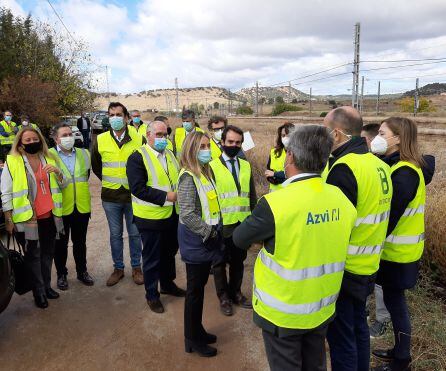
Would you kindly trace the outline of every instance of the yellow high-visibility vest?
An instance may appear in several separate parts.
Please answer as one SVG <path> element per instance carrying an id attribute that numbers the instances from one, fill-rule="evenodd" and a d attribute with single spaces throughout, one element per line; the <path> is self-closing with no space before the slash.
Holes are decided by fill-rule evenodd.
<path id="1" fill-rule="evenodd" d="M 131 137 L 130 141 L 119 147 L 116 142 L 111 131 L 100 134 L 97 138 L 98 146 L 98 150 L 101 156 L 102 162 L 102 187 L 112 189 L 119 189 L 122 185 L 125 189 L 129 189 L 128 181 L 126 173 L 126 165 L 128 157 L 135 151 L 140 148 L 143 143 L 143 137 L 136 132 L 136 130 L 129 130 L 128 133 Z"/>
<path id="2" fill-rule="evenodd" d="M 184 141 L 186 137 L 186 130 L 182 127 L 180 127 L 176 129 L 174 138 L 175 144 L 176 156 L 178 160 L 180 159 L 183 145 Z M 193 130 L 200 132 L 205 132 L 200 128 L 195 126 Z"/>
<path id="3" fill-rule="evenodd" d="M 284 171 L 284 167 L 286 156 L 286 150 L 282 149 L 281 155 L 277 157 L 275 153 L 275 149 L 273 147 L 270 152 L 270 166 L 271 170 L 275 172 L 279 172 Z M 270 192 L 283 188 L 281 184 L 275 185 L 270 183 Z"/>
<path id="4" fill-rule="evenodd" d="M 399 220 L 395 228 L 389 236 L 385 240 L 383 252 L 381 258 L 383 260 L 401 263 L 409 263 L 418 261 L 421 257 L 424 249 L 425 231 L 425 222 L 424 217 L 426 193 L 426 187 L 423 173 L 421 169 L 410 162 L 404 161 L 400 161 L 391 167 L 391 173 L 405 166 L 412 168 L 419 175 L 419 185 L 415 197 L 408 205 L 402 216 Z"/>
<path id="5" fill-rule="evenodd" d="M 90 155 L 87 149 L 75 148 L 75 158 L 74 175 L 72 175 L 61 158 L 56 148 L 51 148 L 50 151 L 55 155 L 58 160 L 59 167 L 61 168 L 65 176 L 69 181 L 68 185 L 62 189 L 63 201 L 63 216 L 70 215 L 74 210 L 74 205 L 81 214 L 91 213 L 91 198 L 88 181 L 88 173 L 91 167 Z"/>
<path id="6" fill-rule="evenodd" d="M 338 164 L 344 164 L 348 166 L 352 172 L 357 182 L 357 219 L 350 240 L 346 265 L 346 271 L 359 275 L 371 275 L 377 272 L 379 265 L 383 244 L 386 237 L 393 188 L 390 176 L 390 167 L 374 155 L 370 153 L 364 154 L 359 154 L 349 153 L 336 161 L 329 170 L 330 173 Z"/>
<path id="7" fill-rule="evenodd" d="M 167 172 L 163 167 L 158 158 L 148 146 L 144 145 L 137 150 L 141 153 L 147 173 L 147 181 L 146 185 L 149 187 L 167 192 L 175 192 L 178 179 L 179 169 L 178 163 L 174 155 L 170 150 L 166 149 L 165 154 L 167 166 Z M 132 194 L 132 202 L 133 214 L 140 218 L 152 220 L 168 219 L 172 214 L 174 205 L 172 202 L 166 201 L 163 206 L 161 206 L 145 201 L 138 198 Z"/>
<path id="8" fill-rule="evenodd" d="M 218 197 L 223 221 L 223 225 L 228 225 L 235 224 L 242 221 L 251 214 L 250 203 L 250 196 L 251 167 L 248 162 L 242 159 L 235 159 L 235 161 L 239 161 L 239 173 L 240 193 L 238 190 L 233 176 L 231 172 L 222 162 L 219 157 L 211 161 L 210 164 L 214 174 Z"/>
<path id="9" fill-rule="evenodd" d="M 185 173 L 189 174 L 193 178 L 198 194 L 201 205 L 202 211 L 202 219 L 206 224 L 211 225 L 218 225 L 220 220 L 220 209 L 218 201 L 216 189 L 214 184 L 202 174 L 199 179 L 196 175 L 189 171 L 182 168 L 179 174 L 179 178 Z"/>
<path id="10" fill-rule="evenodd" d="M 261 317 L 278 326 L 293 329 L 314 329 L 328 319 L 335 313 L 335 303 L 341 287 L 350 234 L 356 219 L 356 210 L 344 194 L 336 187 L 324 183 L 321 177 L 295 181 L 278 191 L 270 193 L 264 196 L 274 216 L 275 234 L 275 246 L 272 254 L 264 248 L 260 250 L 254 266 L 253 301 L 253 309 Z"/>
<path id="11" fill-rule="evenodd" d="M 14 128 L 17 126 L 15 122 L 11 121 L 9 124 L 4 120 L 0 121 L 0 125 L 4 130 L 7 133 L 13 133 L 13 135 L 6 137 L 0 136 L 0 144 L 3 145 L 12 145 L 15 139 L 15 137 Z"/>
<path id="12" fill-rule="evenodd" d="M 12 198 L 13 204 L 12 217 L 13 223 L 25 222 L 29 220 L 33 217 L 33 210 L 29 198 L 29 188 L 26 173 L 25 163 L 22 156 L 8 155 L 6 160 L 9 171 L 13 180 L 13 187 Z M 60 217 L 62 216 L 62 191 L 54 173 L 49 173 L 50 189 L 54 206 L 52 210 L 53 215 Z M 46 162 L 50 165 L 57 166 L 55 160 L 51 158 L 45 157 Z"/>

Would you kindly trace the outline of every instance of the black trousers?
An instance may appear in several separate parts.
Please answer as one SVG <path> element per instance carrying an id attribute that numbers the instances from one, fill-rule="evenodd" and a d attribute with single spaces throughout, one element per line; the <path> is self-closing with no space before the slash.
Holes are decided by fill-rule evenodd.
<path id="1" fill-rule="evenodd" d="M 408 360 L 411 358 L 410 353 L 411 327 L 410 316 L 407 305 L 404 289 L 399 289 L 383 286 L 383 292 L 384 302 L 391 316 L 394 333 L 395 345 L 393 349 L 395 358 L 399 360 Z"/>
<path id="2" fill-rule="evenodd" d="M 173 223 L 176 227 L 165 230 L 155 230 L 139 228 L 140 233 L 143 246 L 142 255 L 144 282 L 147 300 L 155 300 L 159 298 L 158 281 L 162 290 L 168 290 L 173 286 L 176 275 L 175 256 L 178 250 L 177 224 Z"/>
<path id="3" fill-rule="evenodd" d="M 63 217 L 63 221 L 65 234 L 60 236 L 60 240 L 56 240 L 54 259 L 58 277 L 62 275 L 67 275 L 68 271 L 66 267 L 68 252 L 68 246 L 71 230 L 71 240 L 73 244 L 73 255 L 75 262 L 77 275 L 87 271 L 86 252 L 86 239 L 89 221 L 90 217 L 90 213 L 82 214 L 75 208 L 71 214 Z"/>
<path id="4" fill-rule="evenodd" d="M 184 334 L 185 338 L 198 343 L 202 342 L 202 338 L 205 336 L 206 332 L 202 324 L 202 319 L 204 295 L 204 289 L 209 277 L 211 262 L 205 262 L 207 263 L 195 264 L 190 264 L 186 263 L 187 283 L 184 314 Z"/>
<path id="5" fill-rule="evenodd" d="M 25 254 L 24 252 L 25 261 L 33 277 L 34 282 L 33 289 L 34 295 L 44 294 L 46 289 L 51 287 L 51 272 L 55 246 L 56 229 L 53 216 L 46 219 L 37 219 L 39 240 L 25 240 L 25 232 L 17 232 L 16 236 L 18 243 L 25 247 Z"/>
<path id="6" fill-rule="evenodd" d="M 327 325 L 317 329 L 306 332 L 302 334 L 294 335 L 281 338 L 271 333 L 264 330 L 262 332 L 268 361 L 271 371 L 327 371 L 326 363 L 325 340 L 327 329 Z"/>
<path id="7" fill-rule="evenodd" d="M 217 295 L 220 298 L 224 297 L 229 298 L 233 298 L 237 293 L 241 291 L 241 287 L 243 279 L 244 269 L 244 262 L 247 256 L 247 250 L 241 249 L 235 246 L 231 237 L 224 239 L 225 251 L 225 258 L 222 263 L 215 265 L 213 268 L 214 279 Z M 227 263 L 229 266 L 229 281 L 227 276 L 226 267 Z"/>

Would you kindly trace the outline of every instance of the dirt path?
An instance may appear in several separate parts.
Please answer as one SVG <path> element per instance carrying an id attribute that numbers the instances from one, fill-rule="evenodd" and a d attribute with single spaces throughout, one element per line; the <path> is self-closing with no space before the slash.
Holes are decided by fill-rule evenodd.
<path id="1" fill-rule="evenodd" d="M 105 287 L 105 282 L 112 269 L 108 228 L 100 200 L 100 184 L 94 175 L 91 180 L 93 192 L 93 213 L 88 235 L 88 270 L 97 279 L 94 287 L 85 287 L 76 280 L 73 259 L 70 252 L 68 269 L 70 289 L 62 293 L 59 300 L 51 301 L 49 309 L 41 310 L 34 306 L 31 293 L 20 297 L 15 295 L 8 308 L 0 316 L 0 370 L 196 370 L 268 370 L 260 330 L 252 323 L 252 311 L 237 308 L 233 317 L 225 317 L 219 312 L 212 275 L 206 288 L 204 322 L 206 329 L 218 336 L 217 346 L 219 354 L 215 358 L 207 359 L 185 353 L 183 346 L 183 299 L 161 296 L 166 310 L 164 314 L 154 314 L 149 310 L 144 298 L 144 288 L 132 283 L 127 238 L 125 238 L 126 277 L 117 285 L 111 288 Z M 244 282 L 244 292 L 251 294 L 252 271 L 255 254 L 249 252 L 246 267 L 246 278 Z M 177 256 L 177 284 L 185 288 L 185 266 Z"/>

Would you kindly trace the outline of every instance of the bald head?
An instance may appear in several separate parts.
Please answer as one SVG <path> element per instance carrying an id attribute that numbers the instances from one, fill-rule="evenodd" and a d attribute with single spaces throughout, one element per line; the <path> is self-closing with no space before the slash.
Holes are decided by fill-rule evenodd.
<path id="1" fill-rule="evenodd" d="M 338 129 L 342 130 L 345 134 L 360 137 L 363 125 L 363 121 L 359 113 L 355 108 L 348 106 L 344 106 L 331 110 L 324 119 L 324 125 L 332 129 Z"/>

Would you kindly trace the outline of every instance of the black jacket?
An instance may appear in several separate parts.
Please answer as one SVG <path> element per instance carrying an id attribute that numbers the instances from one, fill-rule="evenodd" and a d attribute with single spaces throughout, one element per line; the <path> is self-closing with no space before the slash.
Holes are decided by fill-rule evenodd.
<path id="1" fill-rule="evenodd" d="M 118 189 L 111 189 L 102 187 L 101 192 L 101 199 L 106 202 L 123 203 L 127 203 L 131 202 L 131 196 L 130 191 L 122 186 Z M 93 173 L 102 181 L 102 159 L 100 154 L 98 150 L 98 141 L 96 140 L 93 146 L 91 158 L 91 164 Z M 112 136 L 120 149 L 125 143 L 129 143 L 132 139 L 129 134 L 126 128 L 125 136 L 121 142 L 117 141 L 113 133 L 112 128 L 106 133 Z M 142 146 L 146 142 L 145 138 L 142 138 L 141 144 Z M 100 135 L 106 135 L 105 133 Z"/>
<path id="2" fill-rule="evenodd" d="M 148 176 L 146 168 L 143 161 L 142 155 L 138 152 L 134 152 L 129 158 L 127 162 L 127 175 L 131 194 L 144 201 L 152 203 L 161 206 L 163 206 L 166 200 L 167 192 L 153 188 L 147 185 Z M 178 218 L 174 209 L 172 217 L 167 219 L 157 220 L 152 220 L 141 218 L 134 216 L 134 222 L 139 229 L 164 230 L 171 228 L 175 228 Z"/>
<path id="3" fill-rule="evenodd" d="M 83 130 L 83 122 L 82 117 L 81 117 L 77 119 L 77 126 L 80 131 Z M 85 117 L 86 123 L 87 121 L 87 127 L 89 131 L 91 127 L 90 119 L 87 117 Z"/>
<path id="4" fill-rule="evenodd" d="M 358 190 L 358 185 L 355 177 L 350 168 L 344 164 L 339 164 L 330 171 L 327 179 L 327 183 L 337 186 L 347 197 L 355 207 L 357 206 Z M 373 290 L 376 277 L 376 274 L 370 275 L 358 275 L 345 271 L 341 289 L 344 293 L 364 302 L 367 297 Z M 329 167 L 332 168 L 338 159 L 350 153 L 361 154 L 367 154 L 369 152 L 365 138 L 353 137 L 352 139 L 335 150 L 329 160 Z"/>
<path id="5" fill-rule="evenodd" d="M 419 186 L 420 179 L 417 173 L 411 168 L 407 166 L 403 166 L 392 173 L 391 180 L 392 178 L 393 191 L 387 236 L 393 232 L 408 205 L 414 198 Z M 419 266 L 419 262 L 403 263 L 398 263 L 381 260 L 377 278 L 377 282 L 381 285 L 399 289 L 408 289 L 413 287 L 416 283 L 418 275 Z M 425 184 L 427 185 L 431 182 L 435 169 L 435 158 L 429 155 L 423 156 L 425 164 L 422 168 Z M 400 155 L 398 151 L 383 159 L 390 167 L 400 161 Z"/>

